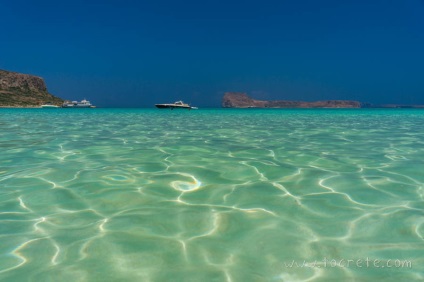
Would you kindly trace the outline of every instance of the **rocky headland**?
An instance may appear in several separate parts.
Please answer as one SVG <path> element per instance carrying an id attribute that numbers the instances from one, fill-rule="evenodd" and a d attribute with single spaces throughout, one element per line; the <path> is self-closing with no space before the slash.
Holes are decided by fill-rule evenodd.
<path id="1" fill-rule="evenodd" d="M 53 95 L 48 92 L 45 82 L 41 77 L 2 70 L 0 70 L 0 107 L 38 107 L 43 104 L 49 103 L 55 105 L 60 105 L 64 102 L 62 99 Z"/>
<path id="2" fill-rule="evenodd" d="M 361 103 L 357 101 L 345 100 L 331 100 L 310 102 L 300 101 L 292 101 L 282 100 L 272 101 L 256 100 L 249 97 L 246 93 L 226 92 L 222 100 L 222 107 L 229 108 L 361 108 Z"/>

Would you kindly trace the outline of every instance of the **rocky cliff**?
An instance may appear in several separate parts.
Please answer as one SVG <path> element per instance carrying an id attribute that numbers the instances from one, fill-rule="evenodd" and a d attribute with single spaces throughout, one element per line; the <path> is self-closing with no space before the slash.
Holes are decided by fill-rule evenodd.
<path id="1" fill-rule="evenodd" d="M 62 105 L 63 100 L 48 93 L 46 85 L 42 78 L 30 75 L 0 70 L 0 107 L 36 107 L 46 103 L 49 103 L 57 105 Z"/>
<path id="2" fill-rule="evenodd" d="M 222 102 L 222 107 L 237 108 L 361 108 L 361 103 L 357 101 L 341 100 L 332 100 L 311 102 L 297 101 L 269 101 L 255 100 L 250 97 L 244 93 L 239 93 L 229 92 L 224 95 Z"/>

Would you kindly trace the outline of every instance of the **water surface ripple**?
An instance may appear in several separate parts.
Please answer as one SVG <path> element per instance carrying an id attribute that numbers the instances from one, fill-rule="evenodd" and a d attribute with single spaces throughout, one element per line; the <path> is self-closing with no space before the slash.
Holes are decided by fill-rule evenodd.
<path id="1" fill-rule="evenodd" d="M 423 281 L 424 273 L 424 110 L 245 110 L 225 109 L 189 111 L 142 109 L 49 110 L 43 109 L 0 109 L 0 280 L 5 281 L 377 281 Z"/>

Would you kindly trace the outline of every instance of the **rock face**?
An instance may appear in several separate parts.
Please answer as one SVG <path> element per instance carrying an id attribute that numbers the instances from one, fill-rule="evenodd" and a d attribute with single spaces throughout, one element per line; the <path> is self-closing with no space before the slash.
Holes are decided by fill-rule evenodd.
<path id="1" fill-rule="evenodd" d="M 60 105 L 64 102 L 62 99 L 54 96 L 48 92 L 44 81 L 42 78 L 30 75 L 0 70 L 0 107 L 36 107 L 48 103 L 56 105 Z"/>
<path id="2" fill-rule="evenodd" d="M 231 108 L 361 108 L 361 103 L 357 101 L 341 100 L 315 101 L 317 102 L 290 101 L 269 101 L 255 100 L 251 98 L 245 93 L 241 93 L 227 92 L 224 96 L 222 102 L 222 107 Z"/>

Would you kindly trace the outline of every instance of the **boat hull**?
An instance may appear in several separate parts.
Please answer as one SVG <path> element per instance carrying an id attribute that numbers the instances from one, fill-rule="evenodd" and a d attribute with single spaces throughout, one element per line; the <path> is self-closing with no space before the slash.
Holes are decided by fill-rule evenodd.
<path id="1" fill-rule="evenodd" d="M 85 106 L 84 104 L 84 106 L 74 105 L 63 105 L 62 108 L 94 108 L 94 106 L 89 105 Z"/>
<path id="2" fill-rule="evenodd" d="M 47 109 L 61 108 L 59 106 L 53 105 L 42 105 L 41 108 L 49 108 Z"/>
<path id="3" fill-rule="evenodd" d="M 163 109 L 168 108 L 173 109 L 177 108 L 178 109 L 190 109 L 193 107 L 187 106 L 178 105 L 166 104 L 156 104 L 155 106 L 158 108 Z"/>

